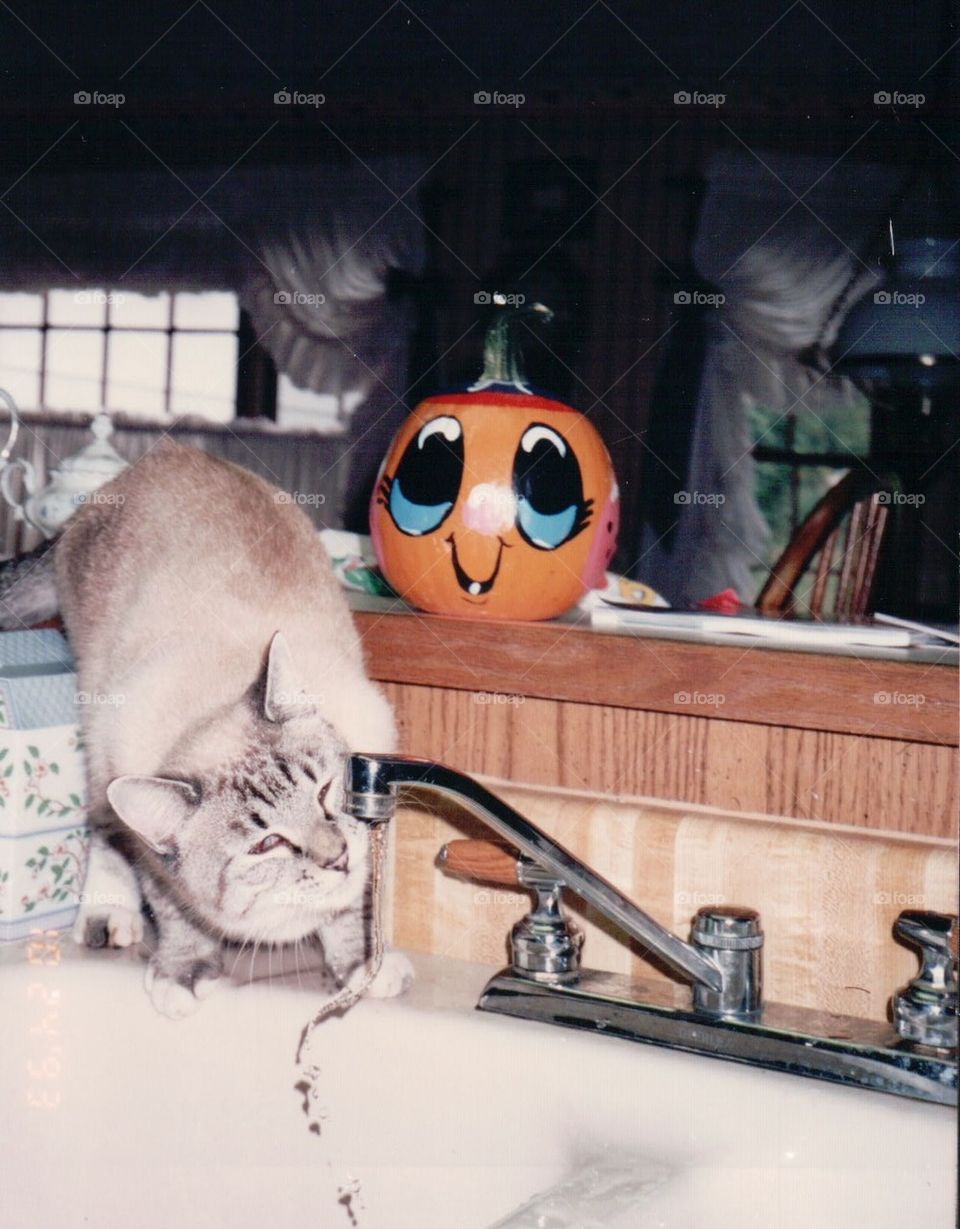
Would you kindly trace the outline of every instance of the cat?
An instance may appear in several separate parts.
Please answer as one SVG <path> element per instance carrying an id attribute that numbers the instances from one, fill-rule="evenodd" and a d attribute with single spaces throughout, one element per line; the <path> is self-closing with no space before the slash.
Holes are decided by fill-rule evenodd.
<path id="1" fill-rule="evenodd" d="M 340 986 L 356 983 L 370 949 L 370 829 L 342 810 L 342 769 L 347 749 L 387 752 L 396 744 L 392 711 L 364 671 L 359 642 L 342 592 L 312 523 L 290 498 L 242 468 L 166 440 L 88 499 L 37 561 L 12 567 L 0 580 L 0 610 L 6 627 L 60 612 L 76 659 L 85 748 L 92 841 L 88 869 L 74 937 L 81 945 L 126 947 L 143 939 L 142 901 L 158 932 L 144 983 L 155 1008 L 173 1018 L 190 1014 L 221 980 L 229 944 L 292 944 L 318 935 L 327 967 Z M 390 951 L 370 992 L 383 995 L 402 992 L 413 974 L 405 957 Z"/>

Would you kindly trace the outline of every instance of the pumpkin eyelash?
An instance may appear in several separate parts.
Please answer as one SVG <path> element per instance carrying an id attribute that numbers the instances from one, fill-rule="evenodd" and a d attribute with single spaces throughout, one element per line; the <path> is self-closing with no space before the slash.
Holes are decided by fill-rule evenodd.
<path id="1" fill-rule="evenodd" d="M 594 499 L 589 499 L 582 502 L 577 519 L 571 531 L 568 541 L 572 539 L 589 526 L 593 518 L 594 508 Z"/>
<path id="2" fill-rule="evenodd" d="M 385 474 L 379 485 L 377 492 L 377 502 L 379 506 L 389 507 L 390 490 L 391 491 L 393 479 Z"/>

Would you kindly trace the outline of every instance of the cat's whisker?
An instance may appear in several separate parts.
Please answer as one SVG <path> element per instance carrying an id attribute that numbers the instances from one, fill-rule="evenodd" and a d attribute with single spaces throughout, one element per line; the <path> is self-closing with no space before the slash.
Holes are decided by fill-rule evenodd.
<path id="1" fill-rule="evenodd" d="M 249 943 L 249 939 L 244 939 L 239 948 L 234 958 L 233 964 L 230 971 L 230 977 L 233 978 L 236 972 L 236 969 L 240 959 L 245 949 Z"/>
<path id="2" fill-rule="evenodd" d="M 298 989 L 302 992 L 303 988 L 300 970 L 300 964 L 299 960 L 300 950 L 300 946 L 302 941 L 299 937 L 295 942 L 294 947 L 294 958 Z"/>
<path id="3" fill-rule="evenodd" d="M 262 936 L 257 935 L 254 939 L 251 952 L 247 978 L 251 983 L 254 979 L 256 958 Z"/>

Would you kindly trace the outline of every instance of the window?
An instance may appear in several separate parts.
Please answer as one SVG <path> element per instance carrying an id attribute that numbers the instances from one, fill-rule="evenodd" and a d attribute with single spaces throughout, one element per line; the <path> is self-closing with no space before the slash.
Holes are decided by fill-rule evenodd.
<path id="1" fill-rule="evenodd" d="M 53 289 L 39 294 L 0 293 L 0 380 L 23 409 L 76 410 L 118 410 L 155 419 L 194 413 L 221 423 L 235 417 L 239 310 L 235 294 L 222 292 L 142 294 L 93 288 L 81 290 Z"/>
<path id="2" fill-rule="evenodd" d="M 865 398 L 856 404 L 818 405 L 815 413 L 798 406 L 787 413 L 760 405 L 751 409 L 752 454 L 756 463 L 756 495 L 758 504 L 771 530 L 767 564 L 758 561 L 751 570 L 759 588 L 798 527 L 827 490 L 844 476 L 853 460 L 867 457 L 870 447 L 870 407 Z"/>
<path id="3" fill-rule="evenodd" d="M 282 426 L 292 430 L 303 428 L 325 431 L 332 434 L 342 432 L 348 419 L 365 397 L 361 392 L 354 390 L 347 391 L 341 397 L 316 393 L 312 390 L 297 388 L 285 374 L 280 374 L 277 385 L 276 408 L 277 422 Z"/>
<path id="4" fill-rule="evenodd" d="M 236 294 L 228 292 L 160 292 L 154 295 L 90 288 L 81 290 L 53 289 L 40 293 L 0 293 L 0 386 L 8 390 L 22 410 L 118 411 L 160 421 L 193 414 L 224 424 L 238 415 L 277 417 L 281 426 L 337 432 L 361 396 L 349 393 L 342 399 L 295 388 L 284 375 L 278 379 L 269 358 L 245 329 Z M 237 367 L 241 359 L 255 359 L 261 368 L 257 379 L 241 390 Z"/>

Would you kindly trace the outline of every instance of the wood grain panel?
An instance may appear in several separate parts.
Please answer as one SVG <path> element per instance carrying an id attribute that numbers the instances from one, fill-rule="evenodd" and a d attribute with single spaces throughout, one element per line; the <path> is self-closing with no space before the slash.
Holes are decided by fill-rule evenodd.
<path id="1" fill-rule="evenodd" d="M 845 734 L 624 709 L 605 705 L 559 703 L 550 700 L 394 684 L 384 688 L 396 709 L 404 751 L 445 762 L 461 770 L 529 784 L 570 787 L 604 795 L 626 794 L 894 831 L 949 837 L 957 833 L 958 757 L 951 747 L 890 739 L 871 739 Z"/>
<path id="2" fill-rule="evenodd" d="M 722 717 L 723 721 L 818 730 L 952 746 L 960 744 L 960 718 L 956 670 L 946 666 L 703 644 L 597 633 L 561 624 L 493 623 L 407 614 L 355 613 L 370 674 L 377 680 L 569 701 L 684 716 Z M 920 703 L 878 702 L 877 695 L 922 697 Z M 718 697 L 717 702 L 690 702 L 695 697 Z"/>
<path id="3" fill-rule="evenodd" d="M 744 904 L 760 909 L 765 934 L 764 973 L 767 998 L 883 1020 L 891 993 L 915 974 L 917 959 L 892 939 L 892 923 L 904 907 L 957 910 L 956 851 L 950 842 L 861 831 L 848 827 L 805 824 L 634 800 L 617 800 L 524 788 L 488 780 L 488 785 L 617 885 L 662 923 L 686 937 L 695 910 L 709 903 Z M 528 908 L 527 894 L 451 878 L 435 866 L 438 850 L 448 838 L 490 835 L 479 822 L 446 801 L 437 807 L 401 807 L 397 821 L 395 941 L 403 947 L 477 961 L 505 963 L 508 929 Z M 585 964 L 644 977 L 664 974 L 582 907 L 572 908 L 586 933 Z"/>

